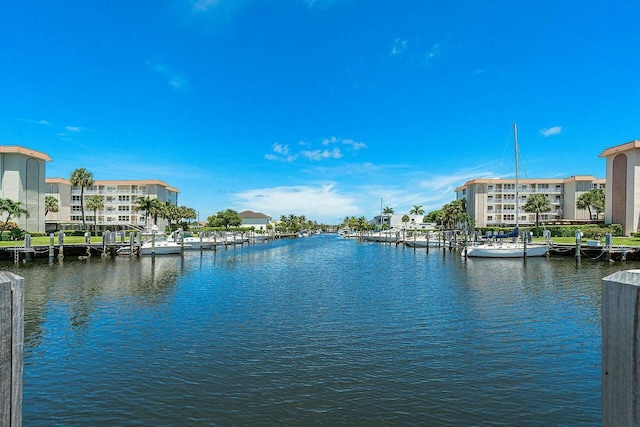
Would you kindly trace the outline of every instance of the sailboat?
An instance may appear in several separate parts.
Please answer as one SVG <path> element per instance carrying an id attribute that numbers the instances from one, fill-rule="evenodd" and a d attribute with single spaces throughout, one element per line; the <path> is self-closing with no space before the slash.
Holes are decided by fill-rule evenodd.
<path id="1" fill-rule="evenodd" d="M 515 229 L 509 233 L 502 235 L 495 236 L 497 240 L 481 244 L 477 244 L 465 247 L 463 251 L 462 255 L 468 257 L 501 258 L 511 258 L 538 257 L 546 255 L 549 248 L 549 244 L 527 244 L 524 242 L 518 242 L 517 240 L 519 233 L 519 195 L 518 156 L 519 152 L 518 148 L 517 125 L 513 123 L 515 154 L 515 216 L 516 222 Z M 501 238 L 514 239 L 517 241 L 511 241 L 503 242 Z"/>

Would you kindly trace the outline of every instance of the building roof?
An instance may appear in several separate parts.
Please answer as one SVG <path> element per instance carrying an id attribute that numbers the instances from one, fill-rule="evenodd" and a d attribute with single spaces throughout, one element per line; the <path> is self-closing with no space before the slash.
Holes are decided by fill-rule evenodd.
<path id="1" fill-rule="evenodd" d="M 165 182 L 155 179 L 148 180 L 94 180 L 94 185 L 159 185 L 164 187 L 168 190 L 178 193 L 179 191 L 177 188 L 171 187 Z M 70 179 L 60 178 L 46 178 L 45 181 L 47 183 L 62 183 L 66 184 L 71 185 Z"/>
<path id="2" fill-rule="evenodd" d="M 623 152 L 632 150 L 640 147 L 640 140 L 634 140 L 629 142 L 609 148 L 605 149 L 598 157 L 606 157 Z"/>
<path id="3" fill-rule="evenodd" d="M 595 176 L 587 175 L 577 175 L 565 178 L 551 178 L 529 179 L 519 179 L 519 184 L 557 184 L 562 183 L 562 184 L 573 181 L 588 181 L 605 182 L 605 178 L 596 178 Z M 467 181 L 465 184 L 456 188 L 455 193 L 475 184 L 492 184 L 511 183 L 515 183 L 515 178 L 501 179 L 503 178 L 478 178 Z"/>
<path id="4" fill-rule="evenodd" d="M 264 218 L 271 219 L 271 217 L 265 214 L 261 213 L 254 212 L 250 210 L 246 210 L 240 213 L 237 215 L 241 218 Z"/>
<path id="5" fill-rule="evenodd" d="M 41 160 L 48 161 L 52 160 L 47 154 L 33 150 L 18 146 L 0 146 L 0 153 L 5 154 L 19 154 L 23 155 L 37 158 Z"/>

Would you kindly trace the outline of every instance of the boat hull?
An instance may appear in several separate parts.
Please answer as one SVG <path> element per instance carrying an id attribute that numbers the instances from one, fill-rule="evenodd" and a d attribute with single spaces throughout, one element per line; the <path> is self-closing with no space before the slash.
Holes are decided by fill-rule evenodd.
<path id="1" fill-rule="evenodd" d="M 463 250 L 463 256 L 471 257 L 490 258 L 525 258 L 524 245 L 516 243 L 517 244 L 488 245 L 469 246 Z M 545 245 L 527 245 L 526 257 L 538 257 L 545 256 L 549 250 L 549 246 Z"/>
<path id="2" fill-rule="evenodd" d="M 140 255 L 150 255 L 154 254 L 157 255 L 161 255 L 180 254 L 183 248 L 180 244 L 168 244 L 166 243 L 156 243 L 155 249 L 150 245 L 143 245 L 140 249 Z M 184 249 L 186 250 L 190 248 L 190 245 L 185 244 Z"/>

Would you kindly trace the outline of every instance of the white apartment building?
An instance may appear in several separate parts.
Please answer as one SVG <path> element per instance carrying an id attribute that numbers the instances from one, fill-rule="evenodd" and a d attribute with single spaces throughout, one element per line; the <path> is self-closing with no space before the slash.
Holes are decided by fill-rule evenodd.
<path id="1" fill-rule="evenodd" d="M 18 227 L 30 232 L 44 232 L 45 202 L 45 176 L 46 162 L 51 160 L 48 155 L 37 151 L 18 146 L 0 146 L 0 197 L 15 202 L 19 202 L 21 207 L 27 210 L 29 216 L 23 215 L 17 218 L 11 216 L 10 221 L 17 223 Z"/>
<path id="2" fill-rule="evenodd" d="M 552 211 L 540 215 L 540 220 L 545 223 L 552 222 L 560 223 L 565 222 L 588 222 L 602 219 L 605 212 L 597 213 L 593 212 L 594 218 L 589 218 L 588 210 L 579 209 L 575 206 L 579 196 L 595 188 L 605 188 L 605 179 L 600 179 L 593 176 L 573 176 L 568 178 L 552 179 L 519 179 L 519 191 L 518 212 L 516 212 L 516 196 L 515 179 L 474 179 L 455 189 L 457 199 L 465 198 L 467 202 L 467 212 L 475 221 L 476 227 L 499 226 L 515 226 L 517 214 L 521 225 L 535 225 L 535 213 L 524 212 L 524 207 L 529 196 L 533 194 L 544 194 L 550 199 Z"/>
<path id="3" fill-rule="evenodd" d="M 158 199 L 162 202 L 169 201 L 177 206 L 179 190 L 160 180 L 95 180 L 93 186 L 84 189 L 85 220 L 88 226 L 99 230 L 142 229 L 146 226 L 145 219 L 145 211 L 136 211 L 138 197 Z M 46 217 L 46 231 L 62 229 L 82 229 L 81 194 L 81 188 L 73 187 L 68 179 L 60 178 L 46 178 L 46 194 L 54 197 L 58 200 L 59 212 L 49 212 Z M 103 196 L 104 208 L 96 212 L 87 208 L 86 202 L 89 197 L 96 194 Z M 157 225 L 161 230 L 165 228 L 168 222 L 158 217 Z"/>

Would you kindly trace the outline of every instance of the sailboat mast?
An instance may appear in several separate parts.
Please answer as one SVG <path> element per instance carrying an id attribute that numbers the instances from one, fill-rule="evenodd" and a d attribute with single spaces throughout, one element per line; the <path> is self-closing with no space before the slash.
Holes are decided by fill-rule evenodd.
<path id="1" fill-rule="evenodd" d="M 515 160 L 515 195 L 516 199 L 515 203 L 516 223 L 517 228 L 519 224 L 519 175 L 518 166 L 519 162 L 518 155 L 518 147 L 517 128 L 517 124 L 515 123 L 513 124 L 514 136 Z"/>

